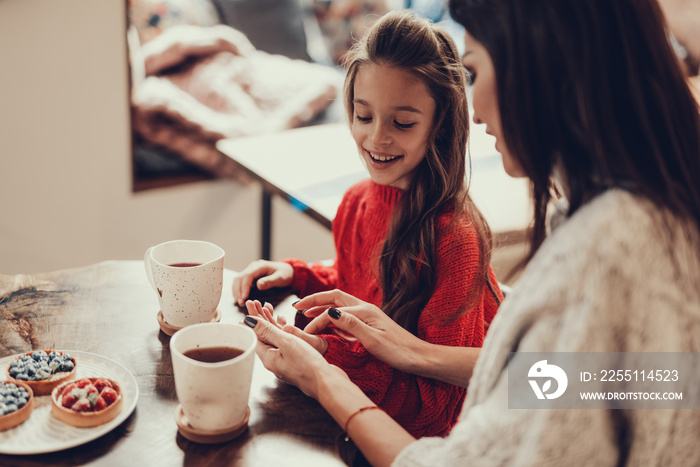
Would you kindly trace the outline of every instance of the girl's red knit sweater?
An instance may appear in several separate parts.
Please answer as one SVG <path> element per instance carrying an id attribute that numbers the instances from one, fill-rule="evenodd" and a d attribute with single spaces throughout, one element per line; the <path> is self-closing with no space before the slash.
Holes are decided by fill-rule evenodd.
<path id="1" fill-rule="evenodd" d="M 377 279 L 377 253 L 381 251 L 388 229 L 392 213 L 403 192 L 399 189 L 375 184 L 369 179 L 350 188 L 345 195 L 332 224 L 337 257 L 333 266 L 311 265 L 295 259 L 286 260 L 294 267 L 293 287 L 301 297 L 317 292 L 337 288 L 381 308 L 382 302 L 382 291 Z M 457 420 L 466 393 L 465 389 L 432 379 L 407 374 L 394 369 L 374 357 L 358 342 L 349 342 L 333 334 L 322 335 L 330 343 L 325 357 L 328 362 L 338 366 L 378 405 L 415 437 L 446 435 Z M 431 343 L 456 346 L 482 347 L 485 331 L 485 322 L 490 323 L 499 305 L 486 287 L 475 307 L 464 312 L 470 286 L 476 278 L 480 253 L 477 234 L 465 221 L 448 230 L 452 213 L 446 213 L 438 218 L 437 257 L 437 285 L 433 295 L 421 314 L 418 325 L 418 337 Z M 459 312 L 463 312 L 457 319 L 445 324 L 445 320 Z M 492 283 L 500 295 L 493 272 L 489 270 Z"/>

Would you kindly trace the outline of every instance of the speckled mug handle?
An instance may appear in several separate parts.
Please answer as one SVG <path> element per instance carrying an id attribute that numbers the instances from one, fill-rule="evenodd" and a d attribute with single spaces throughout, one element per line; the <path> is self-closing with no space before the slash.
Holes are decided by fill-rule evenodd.
<path id="1" fill-rule="evenodd" d="M 154 290 L 157 292 L 157 288 L 154 281 L 152 271 L 151 264 L 151 253 L 154 247 L 150 247 L 145 251 L 144 262 L 145 268 L 148 279 Z"/>

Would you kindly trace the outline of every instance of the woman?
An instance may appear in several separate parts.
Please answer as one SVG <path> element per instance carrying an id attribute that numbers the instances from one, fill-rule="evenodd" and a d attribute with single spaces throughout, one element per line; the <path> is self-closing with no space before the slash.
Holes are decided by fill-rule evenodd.
<path id="1" fill-rule="evenodd" d="M 466 28 L 464 63 L 473 76 L 474 122 L 487 124 L 487 131 L 495 136 L 508 174 L 530 178 L 535 202 L 534 226 L 528 263 L 512 294 L 505 300 L 491 326 L 469 383 L 469 392 L 457 425 L 446 438 L 413 439 L 380 410 L 366 409 L 371 404 L 338 368 L 330 366 L 303 340 L 261 321 L 254 328 L 260 339 L 258 352 L 266 367 L 320 401 L 374 465 L 560 465 L 573 462 L 590 465 L 700 465 L 700 450 L 696 449 L 700 418 L 691 410 L 514 410 L 508 408 L 508 356 L 512 352 L 700 352 L 700 194 L 696 185 L 700 177 L 699 111 L 667 40 L 663 17 L 655 0 L 451 0 L 451 15 Z M 400 353 L 412 354 L 416 348 L 406 334 L 396 334 L 374 309 L 334 292 L 305 298 L 296 307 L 336 304 L 318 319 L 331 321 L 362 339 L 371 333 L 353 313 L 364 319 L 393 344 L 410 343 Z M 474 361 L 473 349 L 454 349 L 457 359 L 435 371 L 434 377 L 455 378 Z M 570 205 L 554 216 L 549 234 L 544 218 L 554 185 Z M 381 342 L 364 340 L 365 347 L 390 363 L 411 361 L 412 355 L 386 358 L 392 352 Z M 424 345 L 419 348 L 432 356 L 419 359 L 418 372 L 429 371 L 421 364 L 445 353 L 442 347 Z"/>

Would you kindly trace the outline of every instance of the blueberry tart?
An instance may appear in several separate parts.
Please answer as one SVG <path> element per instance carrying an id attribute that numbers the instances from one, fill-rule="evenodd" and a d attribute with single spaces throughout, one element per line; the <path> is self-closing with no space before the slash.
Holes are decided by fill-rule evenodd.
<path id="1" fill-rule="evenodd" d="M 74 378 L 76 370 L 76 360 L 64 352 L 53 350 L 37 350 L 19 356 L 11 361 L 7 371 L 9 381 L 15 383 L 20 382 L 25 383 L 32 389 L 35 396 L 49 395 L 55 387 Z"/>
<path id="2" fill-rule="evenodd" d="M 26 383 L 18 382 L 0 381 L 0 432 L 14 427 L 26 421 L 32 413 L 34 405 L 33 391 Z"/>

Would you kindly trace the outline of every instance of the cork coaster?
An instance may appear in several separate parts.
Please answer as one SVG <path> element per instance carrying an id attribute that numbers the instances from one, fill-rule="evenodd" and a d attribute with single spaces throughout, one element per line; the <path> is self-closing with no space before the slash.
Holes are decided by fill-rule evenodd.
<path id="1" fill-rule="evenodd" d="M 177 327 L 169 324 L 165 322 L 163 314 L 160 309 L 157 316 L 158 323 L 162 332 L 171 337 L 175 332 L 182 328 L 181 327 Z M 221 312 L 218 308 L 209 322 L 219 322 L 222 316 Z"/>
<path id="2" fill-rule="evenodd" d="M 243 420 L 233 427 L 214 431 L 206 431 L 196 429 L 190 426 L 181 407 L 178 403 L 175 413 L 175 418 L 179 433 L 187 439 L 193 442 L 203 444 L 214 444 L 226 442 L 235 439 L 247 430 L 250 416 L 250 408 L 247 406 L 246 414 Z"/>

